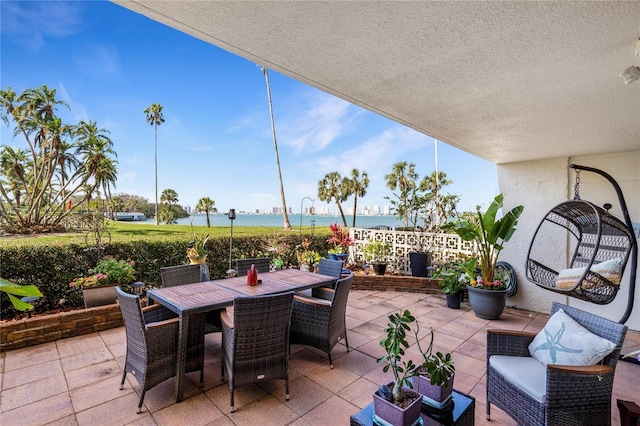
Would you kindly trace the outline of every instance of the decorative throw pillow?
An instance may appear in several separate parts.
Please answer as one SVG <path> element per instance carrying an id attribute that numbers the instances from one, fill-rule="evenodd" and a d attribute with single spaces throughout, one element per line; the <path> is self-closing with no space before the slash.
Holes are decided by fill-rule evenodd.
<path id="1" fill-rule="evenodd" d="M 604 278 L 608 280 L 613 284 L 619 285 L 621 280 L 622 264 L 622 259 L 618 258 L 614 258 L 591 266 L 590 270 L 600 275 Z M 556 288 L 568 290 L 576 286 L 577 282 L 584 273 L 585 267 L 575 268 L 564 269 L 559 272 L 555 282 Z M 594 283 L 590 282 L 583 285 L 583 289 L 592 288 Z"/>
<path id="2" fill-rule="evenodd" d="M 615 349 L 615 344 L 590 332 L 567 314 L 560 308 L 549 320 L 542 331 L 538 333 L 528 348 L 531 355 L 543 364 L 573 365 L 577 366 L 594 365 L 598 363 Z"/>

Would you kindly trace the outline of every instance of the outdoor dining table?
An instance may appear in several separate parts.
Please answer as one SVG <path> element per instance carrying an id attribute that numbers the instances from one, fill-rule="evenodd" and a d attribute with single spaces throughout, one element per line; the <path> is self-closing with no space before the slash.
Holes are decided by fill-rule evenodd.
<path id="1" fill-rule="evenodd" d="M 191 315 L 217 310 L 233 305 L 234 298 L 239 297 L 254 296 L 304 290 L 333 283 L 336 279 L 330 276 L 292 269 L 288 269 L 259 274 L 259 278 L 262 282 L 255 286 L 246 285 L 246 277 L 237 277 L 196 283 L 150 290 L 146 293 L 150 303 L 156 302 L 168 308 L 179 316 L 178 349 L 176 371 L 176 402 L 182 401 L 183 397 L 188 327 Z"/>

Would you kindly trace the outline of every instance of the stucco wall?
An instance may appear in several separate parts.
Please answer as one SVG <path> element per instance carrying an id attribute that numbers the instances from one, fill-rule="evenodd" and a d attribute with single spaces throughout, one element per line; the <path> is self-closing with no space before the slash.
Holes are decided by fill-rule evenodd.
<path id="1" fill-rule="evenodd" d="M 629 290 L 629 261 L 617 297 L 609 305 L 596 305 L 542 289 L 526 280 L 524 266 L 531 240 L 540 221 L 553 206 L 572 198 L 576 172 L 567 167 L 571 163 L 597 168 L 610 174 L 621 186 L 633 222 L 640 222 L 640 151 L 623 153 L 569 158 L 559 158 L 527 162 L 503 164 L 497 167 L 500 191 L 505 194 L 505 210 L 522 203 L 525 207 L 516 232 L 501 254 L 501 259 L 511 263 L 516 271 L 518 279 L 518 294 L 508 299 L 508 305 L 540 312 L 548 312 L 552 301 L 556 300 L 616 321 L 620 320 L 626 308 Z M 607 202 L 613 205 L 611 213 L 623 220 L 619 203 L 613 188 L 606 179 L 594 173 L 582 171 L 581 176 L 580 194 L 582 199 L 590 201 L 597 205 L 602 205 Z M 543 247 L 536 247 L 549 261 L 561 259 L 566 262 L 567 252 L 567 239 L 561 235 L 548 235 Z M 640 284 L 636 284 L 635 306 L 629 319 L 626 323 L 631 329 L 640 330 Z"/>

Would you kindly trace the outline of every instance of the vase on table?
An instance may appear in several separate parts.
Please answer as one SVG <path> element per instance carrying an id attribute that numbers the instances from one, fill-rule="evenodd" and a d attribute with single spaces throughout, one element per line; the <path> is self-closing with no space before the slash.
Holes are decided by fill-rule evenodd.
<path id="1" fill-rule="evenodd" d="M 116 287 L 120 284 L 116 283 L 87 287 L 83 286 L 82 290 L 85 308 L 114 304 L 116 303 Z"/>
<path id="2" fill-rule="evenodd" d="M 311 271 L 311 265 L 306 263 L 302 263 L 301 265 L 300 263 L 300 271 L 304 271 L 309 272 Z"/>

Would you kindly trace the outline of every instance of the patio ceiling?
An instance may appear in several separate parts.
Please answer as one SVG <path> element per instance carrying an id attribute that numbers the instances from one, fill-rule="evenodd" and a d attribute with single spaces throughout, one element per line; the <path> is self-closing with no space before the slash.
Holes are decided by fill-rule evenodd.
<path id="1" fill-rule="evenodd" d="M 390 2 L 260 2 L 113 0 L 116 3 L 210 43 L 434 137 L 494 163 L 638 150 L 640 146 L 640 81 L 626 85 L 618 75 L 630 65 L 640 66 L 640 57 L 633 54 L 640 34 L 640 2 Z"/>

